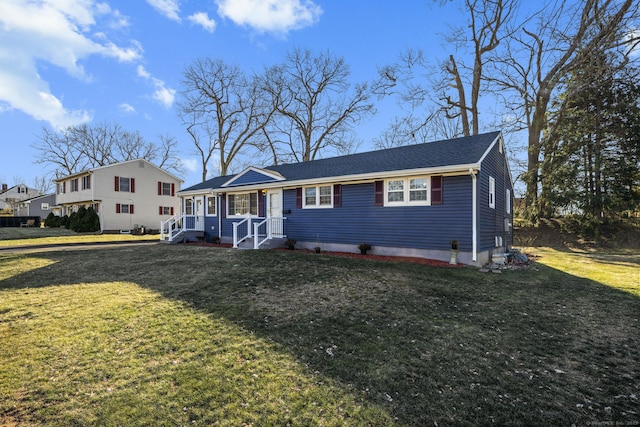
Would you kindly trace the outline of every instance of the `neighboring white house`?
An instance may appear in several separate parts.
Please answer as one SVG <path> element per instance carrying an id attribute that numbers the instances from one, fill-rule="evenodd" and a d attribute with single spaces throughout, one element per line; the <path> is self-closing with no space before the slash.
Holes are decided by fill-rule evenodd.
<path id="1" fill-rule="evenodd" d="M 120 163 L 95 168 L 57 179 L 56 184 L 56 204 L 63 216 L 76 212 L 82 205 L 86 208 L 93 207 L 100 216 L 101 232 L 127 232 L 137 229 L 158 230 L 161 223 L 180 211 L 180 199 L 175 195 L 183 181 L 170 173 L 143 159 L 137 159 Z"/>
<path id="2" fill-rule="evenodd" d="M 11 216 L 16 216 L 20 214 L 16 212 L 20 202 L 32 198 L 41 194 L 42 193 L 38 190 L 27 186 L 23 184 L 21 184 L 10 187 L 6 184 L 2 184 L 0 188 L 0 214 Z"/>

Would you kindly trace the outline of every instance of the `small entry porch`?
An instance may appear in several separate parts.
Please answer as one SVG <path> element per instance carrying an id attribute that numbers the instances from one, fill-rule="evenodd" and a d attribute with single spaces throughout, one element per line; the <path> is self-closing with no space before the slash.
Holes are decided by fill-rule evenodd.
<path id="1" fill-rule="evenodd" d="M 266 218 L 249 216 L 241 220 L 232 222 L 232 242 L 233 248 L 254 249 L 269 247 L 271 242 L 285 239 L 284 226 L 286 218 L 271 216 Z M 205 240 L 205 219 L 203 215 L 194 215 L 180 214 L 161 222 L 160 228 L 161 232 L 160 241 L 173 244 L 191 240 Z"/>

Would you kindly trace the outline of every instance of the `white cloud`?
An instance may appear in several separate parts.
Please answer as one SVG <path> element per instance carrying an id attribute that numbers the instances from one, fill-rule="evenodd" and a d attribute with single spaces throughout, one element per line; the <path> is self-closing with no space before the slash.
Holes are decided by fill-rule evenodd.
<path id="1" fill-rule="evenodd" d="M 182 168 L 188 172 L 195 172 L 199 170 L 199 164 L 198 160 L 191 158 L 192 159 L 180 158 L 179 160 L 181 164 Z"/>
<path id="2" fill-rule="evenodd" d="M 201 26 L 207 31 L 211 33 L 213 32 L 216 26 L 215 20 L 211 19 L 206 12 L 198 12 L 189 16 L 188 19 L 193 23 Z"/>
<path id="3" fill-rule="evenodd" d="M 216 0 L 219 15 L 230 19 L 236 24 L 250 27 L 259 32 L 287 33 L 288 31 L 303 28 L 315 24 L 322 13 L 322 8 L 309 0 Z"/>
<path id="4" fill-rule="evenodd" d="M 137 74 L 139 77 L 143 77 L 145 79 L 151 79 L 151 76 L 142 65 L 138 65 L 136 69 L 137 73 Z"/>
<path id="5" fill-rule="evenodd" d="M 167 108 L 170 108 L 173 104 L 176 94 L 176 90 L 171 88 L 167 87 L 165 82 L 152 76 L 142 65 L 137 65 L 137 75 L 150 82 L 155 88 L 152 98 Z"/>
<path id="6" fill-rule="evenodd" d="M 92 78 L 85 70 L 81 61 L 89 56 L 98 55 L 113 58 L 119 61 L 132 61 L 140 57 L 140 47 L 135 44 L 130 47 L 124 48 L 107 40 L 104 32 L 96 31 L 100 36 L 92 35 L 91 30 L 97 26 L 96 19 L 115 17 L 121 21 L 122 16 L 101 4 L 94 4 L 94 0 L 1 0 L 0 5 L 0 64 L 0 101 L 37 119 L 45 121 L 58 129 L 77 124 L 90 120 L 90 114 L 83 110 L 71 110 L 65 107 L 61 99 L 52 93 L 49 84 L 41 75 L 37 66 L 49 64 L 59 67 L 75 78 L 88 81 Z"/>
<path id="7" fill-rule="evenodd" d="M 122 103 L 119 105 L 119 109 L 123 112 L 127 114 L 135 114 L 136 112 L 135 108 L 131 105 L 127 103 Z"/>
<path id="8" fill-rule="evenodd" d="M 177 22 L 181 22 L 179 15 L 179 0 L 147 0 L 147 3 L 153 7 L 157 11 L 161 14 L 168 18 Z"/>
<path id="9" fill-rule="evenodd" d="M 153 95 L 153 98 L 167 108 L 171 107 L 174 101 L 176 93 L 175 89 L 168 88 L 163 84 L 165 83 L 160 81 L 160 85 L 156 83 L 156 89 Z"/>

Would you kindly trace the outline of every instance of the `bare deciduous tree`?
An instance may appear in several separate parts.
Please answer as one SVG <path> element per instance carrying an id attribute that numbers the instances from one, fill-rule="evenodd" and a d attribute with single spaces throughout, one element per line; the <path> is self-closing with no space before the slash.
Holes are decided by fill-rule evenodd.
<path id="1" fill-rule="evenodd" d="M 221 175 L 226 175 L 233 161 L 248 143 L 260 136 L 272 113 L 268 104 L 258 88 L 256 78 L 248 79 L 238 67 L 227 64 L 219 59 L 206 58 L 197 60 L 185 69 L 183 100 L 180 104 L 180 114 L 201 158 L 203 170 L 203 179 L 206 179 L 208 162 L 217 149 L 219 156 L 218 168 Z"/>
<path id="2" fill-rule="evenodd" d="M 353 125 L 359 123 L 361 119 L 373 112 L 374 106 L 370 101 L 371 93 L 368 84 L 358 84 L 351 88 L 348 79 L 350 71 L 343 58 L 324 52 L 314 56 L 309 50 L 296 49 L 289 53 L 283 63 L 269 68 L 262 79 L 262 88 L 268 96 L 276 113 L 270 126 L 269 140 L 273 147 L 272 151 L 278 155 L 285 151 L 285 161 L 292 160 L 298 162 L 313 160 L 329 149 L 342 153 L 349 153 L 354 147 L 353 139 L 349 135 Z"/>
<path id="3" fill-rule="evenodd" d="M 176 143 L 173 138 L 161 135 L 159 144 L 147 141 L 136 131 L 131 132 L 124 129 L 117 124 L 102 123 L 94 126 L 86 124 L 67 128 L 61 132 L 56 132 L 44 127 L 37 141 L 33 146 L 39 153 L 35 160 L 36 163 L 52 167 L 52 173 L 55 178 L 75 173 L 88 169 L 140 158 L 147 160 L 169 171 L 180 173 L 180 166 L 174 153 Z"/>
<path id="4" fill-rule="evenodd" d="M 533 219 L 537 219 L 538 209 L 539 173 L 541 165 L 541 136 L 547 125 L 547 111 L 550 102 L 562 81 L 593 54 L 623 45 L 631 46 L 637 43 L 638 37 L 619 37 L 621 31 L 633 28 L 633 21 L 638 18 L 640 4 L 632 0 L 586 0 L 570 6 L 567 2 L 554 3 L 555 7 L 545 6 L 534 28 L 524 27 L 507 42 L 504 51 L 494 57 L 496 72 L 492 74 L 492 81 L 500 90 L 509 90 L 516 94 L 513 111 L 521 111 L 521 123 L 528 133 L 527 172 L 524 177 L 526 188 L 525 203 Z"/>
<path id="5" fill-rule="evenodd" d="M 398 122 L 394 123 L 388 132 L 399 132 L 406 135 L 417 135 L 421 128 L 432 127 L 428 135 L 434 134 L 438 137 L 448 137 L 448 135 L 438 135 L 439 130 L 450 130 L 451 126 L 443 126 L 441 113 L 454 122 L 453 129 L 460 128 L 462 134 L 467 136 L 478 134 L 480 127 L 480 114 L 479 103 L 485 81 L 484 77 L 485 67 L 491 53 L 497 49 L 502 39 L 510 33 L 509 24 L 515 12 L 516 2 L 501 0 L 465 0 L 464 12 L 468 14 L 467 26 L 454 28 L 446 38 L 446 42 L 457 50 L 467 51 L 460 59 L 452 53 L 441 65 L 440 71 L 432 68 L 426 60 L 423 51 L 410 49 L 401 54 L 398 63 L 379 69 L 380 77 L 376 85 L 376 93 L 386 95 L 397 92 L 400 101 L 412 119 L 403 121 L 403 126 L 397 126 Z M 413 141 L 400 136 L 397 140 L 399 144 Z M 434 111 L 433 105 L 439 106 L 440 111 Z M 416 119 L 419 114 L 423 119 Z"/>

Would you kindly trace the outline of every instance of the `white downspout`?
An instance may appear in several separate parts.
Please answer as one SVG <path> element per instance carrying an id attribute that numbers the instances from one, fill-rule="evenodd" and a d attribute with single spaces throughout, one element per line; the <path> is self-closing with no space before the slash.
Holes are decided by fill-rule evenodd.
<path id="1" fill-rule="evenodd" d="M 477 178 L 474 170 L 470 168 L 469 172 L 472 178 L 472 262 L 477 264 Z"/>

